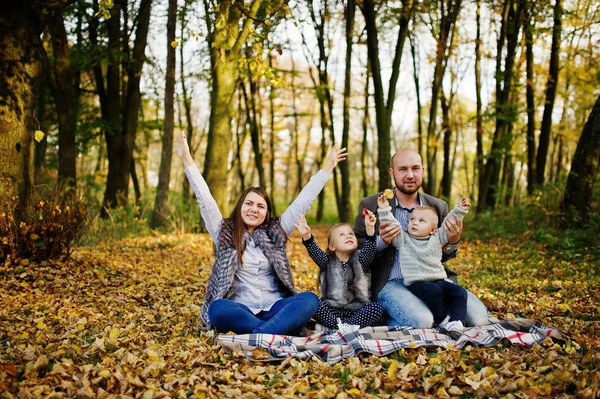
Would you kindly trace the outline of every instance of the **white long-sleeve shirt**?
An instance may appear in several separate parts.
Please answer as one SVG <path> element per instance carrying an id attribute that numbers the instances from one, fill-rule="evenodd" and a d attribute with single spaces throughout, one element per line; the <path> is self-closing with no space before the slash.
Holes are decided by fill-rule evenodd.
<path id="1" fill-rule="evenodd" d="M 231 290 L 228 294 L 228 298 L 249 308 L 254 314 L 269 310 L 275 302 L 283 297 L 277 277 L 271 264 L 262 251 L 253 241 L 251 233 L 242 258 L 244 265 L 237 270 Z M 205 225 L 210 236 L 217 246 L 223 216 L 206 183 L 195 164 L 185 169 L 185 173 L 196 196 Z M 329 179 L 331 175 L 321 170 L 307 183 L 298 196 L 281 215 L 279 221 L 285 233 L 289 235 L 295 228 L 298 216 L 306 214 Z"/>

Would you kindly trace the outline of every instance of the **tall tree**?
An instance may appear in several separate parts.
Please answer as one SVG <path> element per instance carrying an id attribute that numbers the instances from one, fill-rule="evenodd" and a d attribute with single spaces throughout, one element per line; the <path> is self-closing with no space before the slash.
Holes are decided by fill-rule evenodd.
<path id="1" fill-rule="evenodd" d="M 227 190 L 227 162 L 223 162 L 229 155 L 232 139 L 232 121 L 234 113 L 234 96 L 238 80 L 239 72 L 238 65 L 241 55 L 242 46 L 246 43 L 253 27 L 262 4 L 262 0 L 254 0 L 248 3 L 229 0 L 220 1 L 216 4 L 210 0 L 204 0 L 205 18 L 208 33 L 207 37 L 210 48 L 211 72 L 212 83 L 211 94 L 211 107 L 207 147 L 203 174 L 220 209 L 226 210 Z M 270 14 L 265 11 L 265 18 Z"/>
<path id="2" fill-rule="evenodd" d="M 167 29 L 167 60 L 165 84 L 164 117 L 164 127 L 162 141 L 161 161 L 159 171 L 159 178 L 155 203 L 151 224 L 152 228 L 162 227 L 166 225 L 167 221 L 167 205 L 169 190 L 173 148 L 174 122 L 174 100 L 176 65 L 176 47 L 178 43 L 175 40 L 175 36 L 177 17 L 177 0 L 169 0 L 168 6 Z"/>
<path id="3" fill-rule="evenodd" d="M 47 18 L 74 1 L 70 0 L 16 0 L 0 2 L 0 76 L 0 192 L 16 195 L 21 209 L 29 200 L 31 194 L 33 181 L 33 134 L 37 128 L 34 116 L 39 85 L 44 69 L 44 55 L 40 36 L 47 22 Z"/>
<path id="4" fill-rule="evenodd" d="M 432 26 L 432 33 L 436 41 L 436 51 L 434 73 L 431 86 L 432 90 L 431 100 L 427 133 L 427 159 L 428 175 L 425 185 L 425 191 L 434 194 L 437 181 L 437 176 L 436 157 L 438 145 L 434 143 L 438 142 L 437 138 L 439 135 L 437 131 L 437 116 L 438 104 L 448 61 L 453 49 L 453 37 L 456 24 L 462 5 L 461 0 L 443 0 L 438 2 L 439 8 L 436 12 L 439 13 L 439 26 Z"/>
<path id="5" fill-rule="evenodd" d="M 377 166 L 379 175 L 378 184 L 379 190 L 383 190 L 389 186 L 389 171 L 391 152 L 391 139 L 390 134 L 392 113 L 394 105 L 396 91 L 405 40 L 408 35 L 409 23 L 413 16 L 417 2 L 410 0 L 402 0 L 402 7 L 397 18 L 399 26 L 388 87 L 387 102 L 385 98 L 381 65 L 379 54 L 379 37 L 377 25 L 377 17 L 374 0 L 365 0 L 358 4 L 364 16 L 367 35 L 367 49 L 374 89 L 374 96 L 378 137 Z"/>
<path id="6" fill-rule="evenodd" d="M 545 180 L 544 178 L 551 132 L 552 120 L 552 116 L 558 83 L 559 71 L 559 57 L 562 29 L 563 0 L 555 0 L 554 15 L 554 20 L 551 49 L 548 80 L 546 85 L 545 104 L 540 130 L 538 150 L 536 160 L 536 180 L 537 184 L 543 184 Z"/>
<path id="7" fill-rule="evenodd" d="M 476 168 L 477 176 L 483 176 L 484 172 L 483 138 L 483 125 L 482 102 L 482 96 L 481 92 L 482 88 L 481 75 L 481 46 L 482 42 L 481 33 L 481 0 L 477 0 L 476 5 L 476 29 L 475 52 L 475 83 L 476 105 Z"/>
<path id="8" fill-rule="evenodd" d="M 505 0 L 503 8 L 500 33 L 498 36 L 496 54 L 496 101 L 495 108 L 496 124 L 492 140 L 492 144 L 486 161 L 483 175 L 480 175 L 477 208 L 478 212 L 494 207 L 497 200 L 497 193 L 500 179 L 500 168 L 503 156 L 507 148 L 509 127 L 512 123 L 515 116 L 514 106 L 510 101 L 513 81 L 516 51 L 519 41 L 518 39 L 525 8 L 526 0 Z M 506 45 L 506 54 L 503 53 Z"/>
<path id="9" fill-rule="evenodd" d="M 345 75 L 343 111 L 343 123 L 341 147 L 348 148 L 349 141 L 350 119 L 350 104 L 352 89 L 352 57 L 355 9 L 355 4 L 354 0 L 347 0 L 345 7 L 345 15 L 346 27 L 345 31 L 346 39 L 345 70 Z M 351 217 L 350 202 L 350 195 L 349 162 L 343 162 L 339 165 L 341 177 L 341 193 L 339 213 L 340 221 L 345 222 L 349 222 Z"/>
<path id="10" fill-rule="evenodd" d="M 108 165 L 107 183 L 103 203 L 102 215 L 107 216 L 107 209 L 127 204 L 129 188 L 129 179 L 133 169 L 133 151 L 138 122 L 138 113 L 141 102 L 140 84 L 142 69 L 146 58 L 145 54 L 151 11 L 152 0 L 141 0 L 136 20 L 137 24 L 135 35 L 134 46 L 130 53 L 126 23 L 122 33 L 120 23 L 122 6 L 116 1 L 110 12 L 111 17 L 108 21 L 108 60 L 106 78 L 107 83 L 105 90 L 101 74 L 95 73 L 97 87 L 103 86 L 98 90 L 100 99 L 106 101 L 104 116 L 108 126 L 105 135 L 107 145 Z M 121 59 L 126 59 L 124 71 L 126 81 L 121 94 Z M 107 93 L 103 98 L 102 93 Z"/>
<path id="11" fill-rule="evenodd" d="M 534 28 L 533 7 L 528 7 L 526 15 L 524 19 L 524 25 L 523 29 L 525 34 L 526 60 L 526 91 L 527 113 L 527 131 L 526 135 L 527 149 L 527 191 L 529 195 L 533 194 L 535 183 L 536 185 L 536 166 L 535 157 L 536 151 L 535 128 L 535 100 L 533 42 L 533 32 Z"/>
<path id="12" fill-rule="evenodd" d="M 53 61 L 49 75 L 56 107 L 59 128 L 58 141 L 58 176 L 59 180 L 74 186 L 76 182 L 76 142 L 75 138 L 77 122 L 77 108 L 75 104 L 75 90 L 79 90 L 79 87 L 74 88 L 74 81 L 75 73 L 72 66 L 70 51 L 63 14 L 63 10 L 57 10 L 48 22 L 48 28 L 51 36 Z"/>
<path id="13" fill-rule="evenodd" d="M 596 175 L 598 171 L 600 159 L 600 97 L 598 97 L 581 134 L 573 159 L 567 181 L 564 198 L 562 204 L 563 211 L 566 212 L 566 223 L 577 226 L 581 221 L 585 222 L 589 220 L 589 214 L 591 210 L 593 189 Z"/>

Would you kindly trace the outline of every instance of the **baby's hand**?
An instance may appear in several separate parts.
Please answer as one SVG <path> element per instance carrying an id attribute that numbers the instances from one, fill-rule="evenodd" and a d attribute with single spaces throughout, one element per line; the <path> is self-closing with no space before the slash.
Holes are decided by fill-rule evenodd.
<path id="1" fill-rule="evenodd" d="M 459 203 L 459 207 L 463 209 L 463 210 L 467 210 L 470 208 L 471 204 L 469 200 L 466 196 L 463 195 Z"/>
<path id="2" fill-rule="evenodd" d="M 384 194 L 383 194 L 377 198 L 378 207 L 380 208 L 384 208 L 388 206 L 389 206 L 389 204 L 388 200 Z"/>
<path id="3" fill-rule="evenodd" d="M 311 230 L 308 224 L 307 223 L 304 215 L 300 215 L 299 217 L 298 215 L 298 223 L 294 225 L 302 236 L 303 240 L 305 240 L 310 239 L 311 235 Z"/>

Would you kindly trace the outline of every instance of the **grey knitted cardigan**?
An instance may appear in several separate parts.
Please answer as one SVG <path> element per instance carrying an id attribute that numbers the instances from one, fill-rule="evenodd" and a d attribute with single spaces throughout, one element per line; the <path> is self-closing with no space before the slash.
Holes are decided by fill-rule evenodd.
<path id="1" fill-rule="evenodd" d="M 223 218 L 218 239 L 218 244 L 215 249 L 215 259 L 207 285 L 203 305 L 201 311 L 201 319 L 207 329 L 212 328 L 208 315 L 208 309 L 215 300 L 227 297 L 233 285 L 235 275 L 241 264 L 232 240 L 233 222 Z M 273 221 L 269 225 L 264 224 L 256 228 L 252 234 L 252 239 L 261 250 L 272 265 L 285 295 L 290 296 L 296 294 L 294 286 L 289 262 L 286 252 L 287 237 L 278 221 Z M 246 232 L 243 238 L 242 247 L 245 249 L 250 233 Z"/>
<path id="2" fill-rule="evenodd" d="M 351 310 L 357 310 L 365 304 L 370 302 L 370 271 L 364 271 L 359 261 L 359 256 L 360 250 L 356 250 L 350 258 L 345 269 L 342 265 L 342 262 L 333 254 L 328 254 L 328 262 L 326 267 L 321 269 L 320 276 L 320 283 L 321 287 L 320 298 L 329 305 L 335 308 L 341 308 Z"/>
<path id="3" fill-rule="evenodd" d="M 415 282 L 426 282 L 447 279 L 447 274 L 441 261 L 442 257 L 442 248 L 448 241 L 447 234 L 444 228 L 441 226 L 435 234 L 425 237 L 415 237 L 406 232 L 401 229 L 401 233 L 391 242 L 399 253 L 399 258 L 404 284 L 408 286 Z M 401 225 L 391 212 L 391 206 L 386 207 L 378 209 L 380 222 L 389 221 L 395 225 Z M 462 219 L 468 212 L 457 206 L 445 217 L 455 214 Z"/>

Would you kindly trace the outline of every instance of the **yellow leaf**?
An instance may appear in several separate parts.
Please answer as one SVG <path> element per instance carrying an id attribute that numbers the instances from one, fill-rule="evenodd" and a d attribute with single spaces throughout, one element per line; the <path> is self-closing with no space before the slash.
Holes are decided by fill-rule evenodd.
<path id="1" fill-rule="evenodd" d="M 108 369 L 103 369 L 97 374 L 100 376 L 105 378 L 109 378 L 112 374 L 111 373 Z"/>
<path id="2" fill-rule="evenodd" d="M 351 388 L 353 389 L 346 390 L 346 394 L 347 393 L 352 397 L 359 397 L 361 396 L 361 392 L 360 390 L 356 388 Z"/>
<path id="3" fill-rule="evenodd" d="M 119 337 L 120 333 L 120 329 L 118 328 L 113 328 L 110 332 L 109 337 L 112 339 L 117 339 Z"/>
<path id="4" fill-rule="evenodd" d="M 44 137 L 45 136 L 44 132 L 40 130 L 36 130 L 34 134 L 34 137 L 37 142 L 41 142 L 41 141 Z"/>
<path id="5" fill-rule="evenodd" d="M 40 330 L 45 330 L 47 326 L 46 325 L 41 319 L 37 324 L 36 327 Z"/>
<path id="6" fill-rule="evenodd" d="M 388 368 L 388 372 L 387 373 L 389 378 L 393 380 L 395 380 L 398 367 L 397 361 L 396 360 L 392 360 Z"/>
<path id="7" fill-rule="evenodd" d="M 173 48 L 176 48 L 178 46 L 178 42 L 177 41 L 173 41 L 170 43 Z"/>

